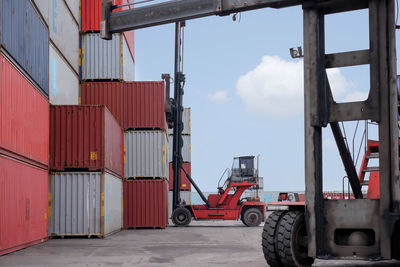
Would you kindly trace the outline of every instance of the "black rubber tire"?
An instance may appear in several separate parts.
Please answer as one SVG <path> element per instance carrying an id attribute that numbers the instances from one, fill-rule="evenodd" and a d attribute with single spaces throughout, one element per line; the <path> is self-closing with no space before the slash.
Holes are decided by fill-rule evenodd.
<path id="1" fill-rule="evenodd" d="M 263 215 L 261 211 L 257 208 L 249 208 L 244 212 L 242 216 L 243 220 L 242 221 L 246 226 L 251 227 L 255 227 L 260 225 L 263 219 Z"/>
<path id="2" fill-rule="evenodd" d="M 306 225 L 305 220 L 304 213 L 299 211 L 287 211 L 281 219 L 278 227 L 276 248 L 279 258 L 284 266 L 292 267 L 299 266 L 310 266 L 314 263 L 314 258 L 308 257 L 307 236 Z"/>
<path id="3" fill-rule="evenodd" d="M 277 234 L 277 229 L 282 218 L 287 211 L 275 211 L 269 215 L 264 225 L 262 236 L 262 241 L 263 253 L 266 260 L 269 266 L 274 267 L 278 267 L 283 266 L 280 260 L 276 250 Z"/>
<path id="4" fill-rule="evenodd" d="M 179 207 L 173 211 L 171 218 L 175 226 L 185 226 L 189 225 L 192 219 L 192 215 L 190 211 L 186 208 L 182 207 Z"/>

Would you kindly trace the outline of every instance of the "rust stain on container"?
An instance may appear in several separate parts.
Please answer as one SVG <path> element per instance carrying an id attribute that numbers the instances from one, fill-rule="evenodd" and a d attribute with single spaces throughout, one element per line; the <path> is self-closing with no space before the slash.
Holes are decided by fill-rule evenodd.
<path id="1" fill-rule="evenodd" d="M 0 255 L 12 252 L 40 242 L 47 240 L 48 232 L 47 210 L 48 206 L 47 191 L 48 193 L 48 173 L 47 171 L 0 154 Z"/>
<path id="2" fill-rule="evenodd" d="M 123 103 L 122 84 L 119 82 L 82 82 L 81 85 L 81 104 L 95 105 L 99 104 L 101 105 L 105 105 L 122 127 L 123 117 L 123 109 L 122 105 Z"/>
<path id="3" fill-rule="evenodd" d="M 107 169 L 120 177 L 123 173 L 123 153 L 122 149 L 123 135 L 122 129 L 106 107 L 102 106 L 81 106 L 51 106 L 50 119 L 50 168 L 53 170 L 63 171 L 68 170 L 102 170 Z"/>
<path id="4" fill-rule="evenodd" d="M 168 223 L 168 199 L 167 182 L 163 180 L 148 179 L 150 180 L 124 180 L 124 203 L 123 207 L 124 211 L 124 228 L 165 228 Z"/>
<path id="5" fill-rule="evenodd" d="M 180 190 L 187 191 L 191 191 L 191 184 L 190 182 L 187 178 L 182 169 L 181 171 L 181 177 L 180 186 Z M 173 168 L 172 163 L 170 163 L 169 166 L 169 190 L 173 190 L 173 180 L 174 182 Z M 190 176 L 191 174 L 191 163 L 183 163 L 182 166 L 186 171 Z"/>
<path id="6" fill-rule="evenodd" d="M 49 160 L 49 102 L 15 67 L 4 55 L 0 54 L 0 152 L 7 155 L 44 168 L 48 168 Z"/>
<path id="7" fill-rule="evenodd" d="M 144 82 L 127 82 L 123 83 L 123 126 L 124 130 L 133 129 L 157 129 L 166 130 L 165 100 L 165 91 L 164 82 L 142 81 Z"/>

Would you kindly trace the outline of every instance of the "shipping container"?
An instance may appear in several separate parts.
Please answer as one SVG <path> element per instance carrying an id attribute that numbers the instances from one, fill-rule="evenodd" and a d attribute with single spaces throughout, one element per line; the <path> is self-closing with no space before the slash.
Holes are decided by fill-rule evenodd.
<path id="1" fill-rule="evenodd" d="M 156 180 L 154 179 L 150 180 L 124 180 L 124 229 L 133 228 L 165 228 L 168 223 L 168 205 L 167 182 L 164 180 Z"/>
<path id="2" fill-rule="evenodd" d="M 72 13 L 74 17 L 74 18 L 79 24 L 80 18 L 80 2 L 83 0 L 65 0 L 65 1 L 67 4 L 69 9 Z"/>
<path id="3" fill-rule="evenodd" d="M 181 203 L 190 204 L 192 204 L 191 200 L 191 196 L 192 192 L 188 191 L 181 191 L 180 193 Z M 172 210 L 173 200 L 173 192 L 171 191 L 169 191 L 168 196 L 168 218 L 171 218 L 172 213 L 173 209 Z"/>
<path id="4" fill-rule="evenodd" d="M 124 119 L 123 127 L 125 130 L 132 129 L 157 129 L 166 130 L 165 97 L 165 89 L 164 82 L 144 81 L 139 82 L 134 82 L 124 83 L 123 96 L 124 103 L 123 106 L 124 110 L 123 121 Z"/>
<path id="5" fill-rule="evenodd" d="M 184 135 L 191 135 L 191 108 L 184 108 L 184 110 L 182 114 L 182 121 L 184 125 L 184 127 L 182 133 Z M 173 135 L 173 129 L 168 129 L 168 133 L 169 135 Z"/>
<path id="6" fill-rule="evenodd" d="M 47 169 L 49 162 L 49 102 L 16 68 L 3 54 L 0 54 L 0 152 Z"/>
<path id="7" fill-rule="evenodd" d="M 49 12 L 50 6 L 49 1 L 37 0 L 33 0 L 33 3 L 37 8 L 40 14 L 47 25 L 49 24 Z M 76 0 L 72 0 L 74 1 Z"/>
<path id="8" fill-rule="evenodd" d="M 79 59 L 79 26 L 77 22 L 70 11 L 65 1 L 46 1 L 50 6 L 50 13 L 49 28 L 50 38 L 53 43 L 72 67 L 78 75 L 79 67 L 78 63 Z"/>
<path id="9" fill-rule="evenodd" d="M 123 165 L 122 161 L 123 153 L 122 149 L 123 143 L 123 133 L 121 128 L 118 123 L 105 106 L 72 106 L 51 106 L 50 119 L 50 168 L 57 171 L 78 170 L 88 170 L 92 171 L 99 170 L 107 170 L 119 176 L 123 175 Z"/>
<path id="10" fill-rule="evenodd" d="M 51 104 L 56 105 L 75 105 L 79 104 L 79 77 L 71 68 L 64 59 L 55 48 L 54 48 L 52 44 L 50 46 L 50 90 L 49 99 Z"/>
<path id="11" fill-rule="evenodd" d="M 10 158 L 0 154 L 0 255 L 8 253 L 45 241 L 47 238 L 48 221 L 47 217 L 48 207 L 48 174 L 47 170 L 40 169 L 28 164 Z"/>
<path id="12" fill-rule="evenodd" d="M 81 29 L 83 33 L 92 32 L 100 32 L 100 23 L 102 19 L 102 9 L 101 11 L 102 5 L 101 0 L 82 0 L 82 22 Z M 133 59 L 134 57 L 134 31 L 124 32 L 125 37 Z M 117 5 L 131 3 L 135 2 L 133 0 L 127 1 L 129 0 L 114 0 L 112 4 Z M 126 6 L 122 8 L 124 10 L 134 8 L 133 4 L 132 6 Z M 117 9 L 114 11 L 119 11 L 122 9 Z"/>
<path id="13" fill-rule="evenodd" d="M 122 127 L 123 117 L 123 93 L 122 95 L 123 84 L 120 82 L 81 82 L 81 104 L 98 105 L 105 105 Z"/>
<path id="14" fill-rule="evenodd" d="M 16 61 L 19 65 L 42 91 L 44 95 L 48 96 L 49 86 L 49 33 L 45 23 L 30 0 L 2 0 L 0 3 L 0 28 L 0 46 L 7 51 L 7 53 L 12 59 Z"/>
<path id="15" fill-rule="evenodd" d="M 82 63 L 82 80 L 115 80 L 134 81 L 134 63 L 128 48 L 126 40 L 122 34 L 113 34 L 112 40 L 107 40 L 101 39 L 99 33 L 94 33 L 90 34 L 86 34 L 81 36 L 83 58 Z"/>
<path id="16" fill-rule="evenodd" d="M 191 191 L 191 184 L 190 182 L 183 171 L 182 169 L 181 171 L 181 177 L 180 186 L 180 190 L 185 191 Z M 173 183 L 174 179 L 173 170 L 173 164 L 171 163 L 169 163 L 169 190 L 173 190 Z M 183 163 L 182 166 L 189 175 L 191 176 L 191 163 Z"/>
<path id="17" fill-rule="evenodd" d="M 63 172 L 51 174 L 51 216 L 49 216 L 49 235 L 54 236 L 95 236 L 104 237 L 114 232 L 119 231 L 122 227 L 122 179 L 106 172 Z"/>
<path id="18" fill-rule="evenodd" d="M 166 149 L 167 145 L 167 137 L 165 131 L 128 131 L 124 133 L 124 178 L 168 178 L 169 174 L 168 166 L 167 153 Z"/>
<path id="19" fill-rule="evenodd" d="M 183 143 L 182 152 L 181 150 L 183 161 L 184 162 L 191 162 L 191 136 L 187 135 L 182 135 Z M 169 143 L 168 154 L 169 154 L 168 158 L 171 163 L 173 159 L 173 157 L 172 159 L 173 153 L 173 135 L 169 135 Z"/>

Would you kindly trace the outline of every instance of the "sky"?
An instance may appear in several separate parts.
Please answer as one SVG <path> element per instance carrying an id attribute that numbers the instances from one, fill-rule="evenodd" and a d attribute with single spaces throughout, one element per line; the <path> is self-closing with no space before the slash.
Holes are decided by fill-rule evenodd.
<path id="1" fill-rule="evenodd" d="M 203 191 L 216 191 L 218 181 L 224 170 L 232 165 L 233 156 L 249 155 L 260 156 L 260 176 L 264 178 L 264 191 L 294 191 L 305 190 L 304 175 L 303 60 L 290 58 L 289 48 L 303 46 L 302 11 L 299 6 L 280 10 L 266 9 L 245 12 L 238 15 L 235 22 L 231 16 L 220 17 L 216 16 L 187 21 L 184 36 L 184 49 L 183 66 L 186 77 L 184 100 L 184 106 L 191 107 L 192 153 L 192 176 Z M 170 73 L 173 77 L 174 63 L 174 24 L 170 24 L 135 31 L 135 62 L 136 80 L 161 80 L 161 73 Z M 365 49 L 369 49 L 368 26 L 368 14 L 366 9 L 343 14 L 327 15 L 326 20 L 326 53 Z M 366 98 L 369 90 L 369 66 L 359 66 L 328 70 L 328 75 L 335 100 L 339 102 L 362 100 Z M 324 191 L 342 190 L 342 179 L 345 173 L 333 138 L 328 127 L 323 132 Z M 351 152 L 353 151 L 353 135 L 355 136 L 354 151 L 357 156 L 364 127 L 363 121 L 355 133 L 356 123 L 344 123 Z M 369 137 L 376 138 L 376 126 L 370 126 Z"/>

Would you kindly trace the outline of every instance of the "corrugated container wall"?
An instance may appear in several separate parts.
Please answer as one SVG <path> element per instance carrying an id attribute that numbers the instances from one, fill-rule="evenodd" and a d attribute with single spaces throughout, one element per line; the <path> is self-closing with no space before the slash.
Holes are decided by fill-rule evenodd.
<path id="1" fill-rule="evenodd" d="M 128 131 L 124 133 L 124 154 L 125 152 L 124 161 L 124 178 L 168 178 L 169 173 L 167 155 L 166 149 L 167 145 L 167 137 L 165 131 Z"/>
<path id="2" fill-rule="evenodd" d="M 168 199 L 167 182 L 163 180 L 124 180 L 124 228 L 149 228 L 147 227 L 156 228 L 165 228 L 168 223 Z"/>
<path id="3" fill-rule="evenodd" d="M 48 174 L 47 170 L 40 169 L 13 159 L 0 155 L 0 255 L 8 253 L 47 240 L 47 235 L 48 223 L 47 219 L 48 199 Z"/>
<path id="4" fill-rule="evenodd" d="M 76 169 L 93 170 L 102 170 L 106 169 L 119 176 L 123 175 L 122 156 L 123 158 L 122 143 L 123 133 L 121 128 L 118 123 L 105 106 L 51 106 L 50 119 L 51 123 L 50 128 L 50 169 L 61 171 Z"/>
<path id="5" fill-rule="evenodd" d="M 122 89 L 123 89 L 122 83 L 118 82 L 82 82 L 81 85 L 81 104 L 98 105 L 105 105 L 113 115 L 122 127 L 123 117 L 123 105 L 122 107 L 123 99 Z"/>
<path id="6" fill-rule="evenodd" d="M 184 124 L 184 128 L 182 132 L 183 135 L 191 135 L 191 108 L 184 108 L 184 110 L 182 114 L 182 120 Z M 169 129 L 168 127 L 168 133 L 169 135 L 173 135 L 173 129 Z"/>
<path id="7" fill-rule="evenodd" d="M 0 5 L 1 26 L 0 35 L 0 44 L 8 53 L 40 88 L 43 93 L 48 97 L 49 89 L 49 33 L 45 24 L 42 20 L 39 14 L 33 5 L 30 0 L 1 0 Z"/>
<path id="8" fill-rule="evenodd" d="M 126 39 L 120 34 L 113 34 L 113 37 L 111 41 L 101 39 L 99 33 L 82 35 L 82 52 L 83 56 L 82 65 L 82 80 L 115 80 L 134 81 L 134 62 L 127 48 Z"/>
<path id="9" fill-rule="evenodd" d="M 78 74 L 79 70 L 79 25 L 70 11 L 68 6 L 65 1 L 55 1 L 48 1 L 50 8 L 50 20 L 49 26 L 50 38 L 72 67 L 74 71 Z M 75 0 L 76 2 L 80 1 Z"/>
<path id="10" fill-rule="evenodd" d="M 191 191 L 191 184 L 190 182 L 183 171 L 182 169 L 181 171 L 181 177 L 180 186 L 180 190 L 187 191 Z M 173 164 L 171 163 L 169 163 L 169 190 L 173 190 L 174 175 L 173 174 Z M 189 175 L 191 176 L 191 163 L 183 163 L 182 166 Z"/>
<path id="11" fill-rule="evenodd" d="M 124 119 L 123 127 L 125 130 L 132 129 L 143 129 L 147 128 L 154 129 L 159 129 L 166 130 L 165 100 L 165 89 L 164 82 L 144 81 L 142 82 L 136 82 L 124 83 L 123 96 L 124 103 L 123 106 L 124 110 L 123 121 Z"/>
<path id="12" fill-rule="evenodd" d="M 191 192 L 189 191 L 181 191 L 180 194 L 181 201 L 187 204 L 192 204 L 191 199 Z M 168 218 L 171 218 L 172 212 L 173 196 L 173 192 L 171 191 L 169 191 L 168 196 Z"/>
<path id="13" fill-rule="evenodd" d="M 49 94 L 50 103 L 56 105 L 75 105 L 79 104 L 79 77 L 71 68 L 64 59 L 53 46 L 51 43 L 50 48 L 50 96 Z"/>
<path id="14" fill-rule="evenodd" d="M 108 173 L 92 172 L 66 172 L 66 173 L 51 174 L 51 207 L 50 226 L 49 235 L 54 236 L 83 235 L 87 236 L 94 235 L 103 237 L 122 228 L 122 180 L 118 177 L 112 175 Z"/>
<path id="15" fill-rule="evenodd" d="M 82 0 L 82 22 L 81 29 L 83 33 L 92 32 L 100 32 L 100 23 L 102 19 L 102 0 Z M 129 32 L 124 32 L 130 52 L 134 59 L 134 31 L 127 31 Z M 113 5 L 118 5 L 130 3 L 135 2 L 132 0 L 113 0 Z M 128 9 L 133 8 L 133 4 L 132 6 L 127 6 L 123 8 L 124 10 Z M 114 11 L 119 11 L 122 9 L 117 9 Z"/>
<path id="16" fill-rule="evenodd" d="M 11 63 L 7 58 L 0 54 L 0 152 L 5 153 L 9 155 L 42 167 L 47 168 L 49 161 L 49 102 Z"/>
<path id="17" fill-rule="evenodd" d="M 182 154 L 183 162 L 191 162 L 191 136 L 185 135 L 182 136 L 183 141 Z M 171 163 L 173 159 L 173 157 L 172 159 L 173 151 L 173 137 L 171 134 L 169 137 L 169 143 L 168 154 L 169 154 L 168 158 Z"/>

